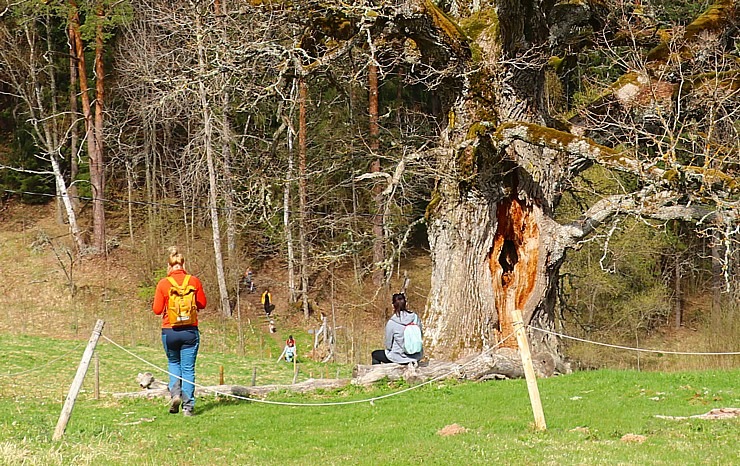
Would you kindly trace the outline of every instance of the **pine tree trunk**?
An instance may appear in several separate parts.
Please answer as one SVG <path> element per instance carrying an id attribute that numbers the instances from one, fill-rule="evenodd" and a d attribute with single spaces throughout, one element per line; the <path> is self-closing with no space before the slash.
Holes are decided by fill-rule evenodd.
<path id="1" fill-rule="evenodd" d="M 96 192 L 95 182 L 93 179 L 93 174 L 94 170 L 93 166 L 98 146 L 96 140 L 95 122 L 90 100 L 89 95 L 90 89 L 88 84 L 84 51 L 84 47 L 81 36 L 79 15 L 75 1 L 70 1 L 71 9 L 69 22 L 76 54 L 80 93 L 85 126 L 85 137 L 87 144 L 88 159 L 90 163 L 90 170 L 91 184 L 93 188 L 93 197 L 95 200 Z M 93 216 L 93 223 L 95 223 L 95 215 L 96 211 L 94 209 Z M 93 247 L 97 246 L 94 238 L 93 243 Z"/>

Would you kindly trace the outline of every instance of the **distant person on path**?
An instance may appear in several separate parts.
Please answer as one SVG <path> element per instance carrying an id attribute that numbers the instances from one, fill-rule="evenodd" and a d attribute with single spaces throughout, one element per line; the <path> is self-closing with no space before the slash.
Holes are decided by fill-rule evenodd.
<path id="1" fill-rule="evenodd" d="M 261 302 L 264 307 L 264 311 L 267 317 L 269 318 L 273 308 L 272 303 L 272 297 L 268 287 L 266 288 L 261 297 Z"/>
<path id="2" fill-rule="evenodd" d="M 197 277 L 187 274 L 184 268 L 184 257 L 175 246 L 169 248 L 167 276 L 158 282 L 152 307 L 154 314 L 162 316 L 162 342 L 168 361 L 170 399 L 169 413 L 176 414 L 182 404 L 183 415 L 192 416 L 195 403 L 195 365 L 199 347 L 200 337 L 198 326 L 197 311 L 206 307 L 207 302 L 201 281 Z"/>
<path id="3" fill-rule="evenodd" d="M 394 312 L 385 327 L 385 349 L 372 351 L 372 364 L 392 363 L 405 364 L 416 364 L 423 358 L 423 350 L 421 346 L 422 331 L 421 320 L 417 314 L 407 309 L 405 293 L 393 294 L 392 301 Z"/>
<path id="4" fill-rule="evenodd" d="M 255 287 L 253 279 L 253 273 L 250 267 L 245 272 L 243 276 L 243 283 L 248 293 L 254 293 L 255 291 Z"/>

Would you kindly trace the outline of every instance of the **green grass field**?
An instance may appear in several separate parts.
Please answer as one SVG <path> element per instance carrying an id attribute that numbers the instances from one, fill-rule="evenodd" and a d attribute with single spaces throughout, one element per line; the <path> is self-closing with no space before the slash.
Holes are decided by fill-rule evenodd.
<path id="1" fill-rule="evenodd" d="M 739 464 L 740 420 L 662 419 L 655 415 L 684 416 L 698 415 L 719 407 L 740 407 L 740 370 L 670 373 L 600 370 L 538 380 L 548 430 L 535 431 L 525 380 L 466 383 L 439 381 L 379 401 L 344 405 L 313 406 L 309 404 L 370 399 L 402 390 L 407 385 L 381 384 L 371 389 L 351 387 L 336 392 L 307 395 L 277 393 L 267 400 L 306 404 L 302 406 L 283 406 L 211 396 L 198 398 L 195 418 L 168 414 L 165 400 L 117 399 L 111 393 L 137 390 L 135 374 L 148 370 L 161 380 L 164 375 L 106 341 L 99 341 L 100 399 L 93 398 L 93 373 L 91 367 L 62 441 L 52 441 L 52 434 L 87 340 L 63 340 L 24 335 L 0 334 L 0 464 L 15 465 L 184 465 L 274 465 L 337 464 L 395 465 L 418 464 L 513 464 L 726 465 Z M 204 348 L 197 364 L 198 384 L 216 385 L 220 367 L 224 367 L 226 383 L 248 385 L 256 366 L 259 383 L 290 383 L 293 367 L 263 358 L 213 353 Z M 305 362 L 300 365 L 303 380 L 309 373 L 348 377 L 350 368 Z M 125 348 L 147 361 L 164 367 L 164 355 L 159 347 L 137 346 Z M 466 430 L 453 436 L 441 436 L 439 430 L 454 423 Z M 627 433 L 645 437 L 636 441 L 622 440 Z"/>

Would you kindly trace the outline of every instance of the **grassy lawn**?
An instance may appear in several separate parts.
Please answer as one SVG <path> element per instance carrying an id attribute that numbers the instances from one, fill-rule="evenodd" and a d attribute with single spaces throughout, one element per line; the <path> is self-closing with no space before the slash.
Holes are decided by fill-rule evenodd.
<path id="1" fill-rule="evenodd" d="M 92 370 L 88 375 L 62 442 L 51 441 L 62 405 L 87 340 L 63 340 L 23 335 L 0 334 L 0 464 L 47 465 L 68 464 L 143 465 L 186 464 L 196 465 L 411 464 L 618 464 L 622 465 L 669 464 L 739 465 L 740 420 L 660 419 L 656 415 L 685 416 L 702 414 L 715 407 L 740 407 L 740 370 L 670 373 L 603 370 L 577 373 L 538 381 L 549 430 L 535 432 L 524 379 L 480 383 L 437 382 L 372 403 L 326 406 L 282 406 L 211 396 L 199 398 L 193 419 L 168 414 L 164 400 L 115 399 L 110 393 L 136 390 L 135 375 L 148 369 L 161 379 L 163 375 L 102 339 L 99 345 L 101 398 L 92 397 Z M 256 366 L 259 383 L 290 383 L 293 367 L 270 360 L 202 351 L 197 363 L 198 382 L 205 385 L 217 384 L 220 365 L 224 367 L 227 383 L 248 385 Z M 353 387 L 336 392 L 305 395 L 283 393 L 272 395 L 268 400 L 296 403 L 341 402 L 366 399 L 401 390 L 405 385 L 381 384 L 369 390 Z M 159 347 L 137 346 L 126 348 L 145 360 L 164 366 L 164 357 Z M 319 363 L 302 363 L 301 373 L 327 374 Z M 457 435 L 441 436 L 439 430 L 454 423 L 466 429 Z M 331 365 L 327 373 L 348 378 L 350 368 Z M 644 435 L 643 441 L 622 441 L 624 434 Z"/>

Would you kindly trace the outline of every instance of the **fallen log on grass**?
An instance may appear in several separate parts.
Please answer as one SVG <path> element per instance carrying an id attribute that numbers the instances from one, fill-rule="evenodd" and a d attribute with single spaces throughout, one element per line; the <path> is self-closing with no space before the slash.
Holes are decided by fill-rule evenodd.
<path id="1" fill-rule="evenodd" d="M 216 394 L 233 395 L 243 397 L 263 397 L 273 392 L 285 391 L 303 393 L 315 391 L 321 389 L 327 390 L 338 389 L 349 385 L 350 380 L 346 379 L 309 379 L 299 383 L 287 385 L 273 385 L 251 386 L 229 385 L 220 385 L 200 387 L 196 387 L 195 393 L 199 396 Z M 156 388 L 152 389 L 144 388 L 136 392 L 114 393 L 113 398 L 146 398 L 167 397 L 171 396 L 167 388 Z"/>
<path id="2" fill-rule="evenodd" d="M 479 381 L 495 379 L 516 378 L 524 378 L 524 373 L 519 353 L 515 350 L 504 348 L 490 354 L 474 355 L 454 362 L 446 361 L 435 361 L 423 362 L 417 366 L 395 364 L 361 365 L 356 366 L 353 372 L 352 385 L 367 386 L 386 378 L 392 381 L 403 380 L 412 384 L 421 383 L 432 379 L 455 378 L 461 380 Z M 552 356 L 546 353 L 533 355 L 533 363 L 538 376 L 547 378 L 555 373 L 555 366 Z"/>

